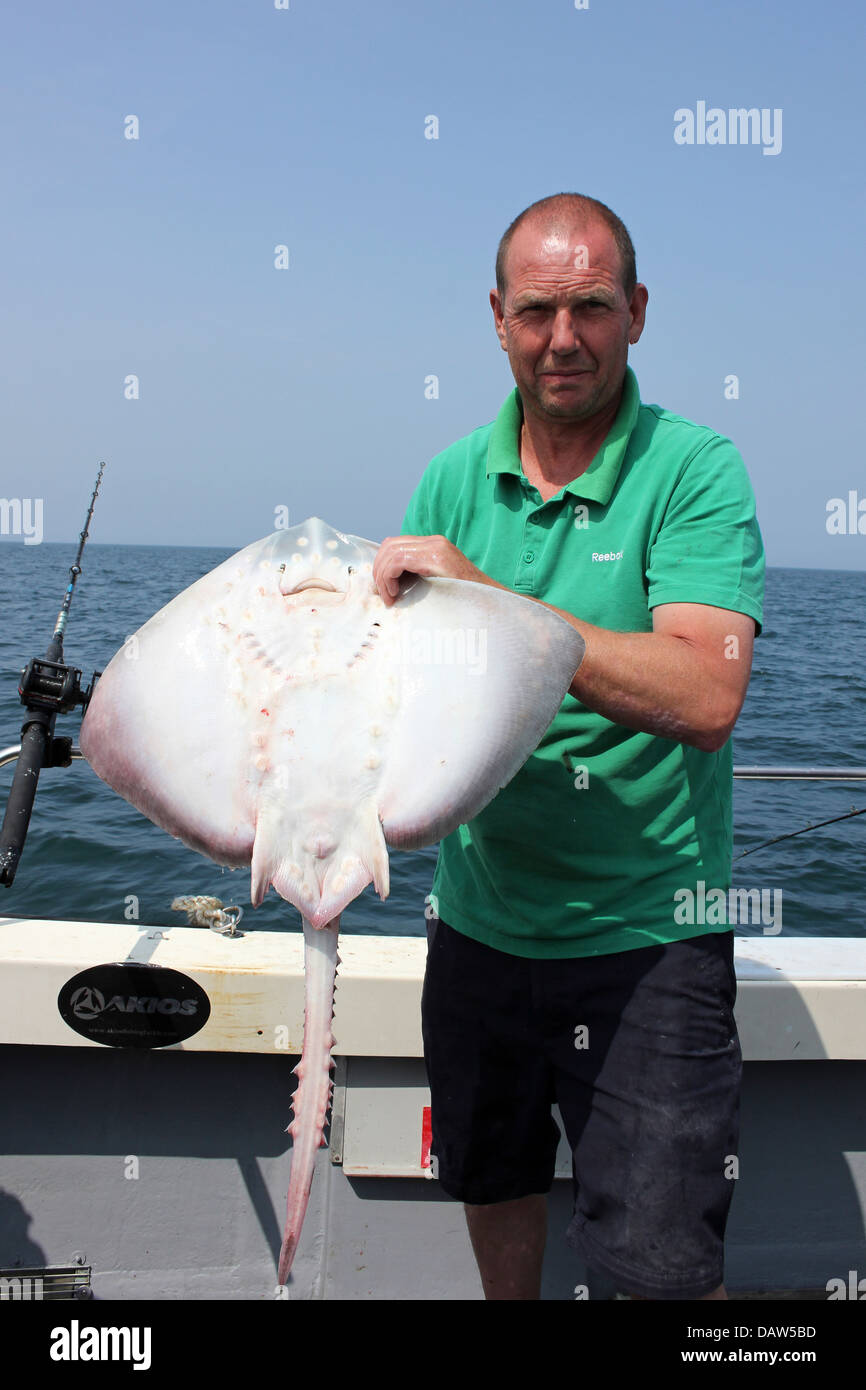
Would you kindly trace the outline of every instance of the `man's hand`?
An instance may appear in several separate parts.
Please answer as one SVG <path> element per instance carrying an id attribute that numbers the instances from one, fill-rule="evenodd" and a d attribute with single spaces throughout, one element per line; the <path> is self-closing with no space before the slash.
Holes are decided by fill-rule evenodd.
<path id="1" fill-rule="evenodd" d="M 439 577 L 469 580 L 503 588 L 474 566 L 463 553 L 442 535 L 425 537 L 417 536 L 388 537 L 382 542 L 373 565 L 372 579 L 387 607 L 391 606 L 399 595 L 401 574 L 406 573 L 423 577 Z"/>

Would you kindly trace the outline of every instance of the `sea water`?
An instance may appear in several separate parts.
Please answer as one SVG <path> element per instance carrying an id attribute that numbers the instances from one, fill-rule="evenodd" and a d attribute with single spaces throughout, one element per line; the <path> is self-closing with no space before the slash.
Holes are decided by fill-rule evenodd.
<path id="1" fill-rule="evenodd" d="M 13 888 L 0 888 L 0 914 L 175 926 L 186 921 L 169 907 L 175 895 L 210 894 L 247 909 L 242 929 L 299 929 L 299 914 L 272 891 L 258 911 L 249 908 L 249 871 L 222 869 L 163 833 L 100 782 L 85 763 L 76 761 L 68 768 L 43 771 L 27 841 Z M 770 568 L 767 578 L 764 632 L 756 644 L 750 691 L 734 735 L 734 764 L 866 766 L 866 572 Z M 847 936 L 861 934 L 860 882 L 866 875 L 866 817 L 846 820 L 741 856 L 770 839 L 866 805 L 866 783 L 737 782 L 734 789 L 734 885 L 758 891 L 781 905 L 781 935 Z M 127 636 L 179 592 L 228 557 L 226 549 L 90 545 L 76 588 L 65 643 L 65 660 L 83 670 L 85 685 L 94 669 L 103 669 Z M 16 692 L 20 671 L 30 657 L 45 655 L 76 547 L 69 544 L 28 545 L 11 542 L 0 543 L 0 747 L 19 743 L 23 711 Z M 343 931 L 391 935 L 423 935 L 436 849 L 391 853 L 391 895 L 384 904 L 370 887 L 343 913 Z M 772 921 L 736 924 L 738 935 L 778 934 Z M 55 732 L 77 739 L 81 712 L 58 718 Z M 0 769 L 0 808 L 4 807 L 15 765 Z M 192 724 L 203 712 L 190 708 L 177 713 Z"/>

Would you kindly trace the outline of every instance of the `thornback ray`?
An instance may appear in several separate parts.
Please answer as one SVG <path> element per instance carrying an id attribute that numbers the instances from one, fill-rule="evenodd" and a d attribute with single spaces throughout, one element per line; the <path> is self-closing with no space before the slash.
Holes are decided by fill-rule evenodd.
<path id="1" fill-rule="evenodd" d="M 253 542 L 186 589 L 149 620 L 111 660 L 97 686 L 81 727 L 80 750 L 100 778 L 161 828 L 223 866 L 251 868 L 251 901 L 259 906 L 270 886 L 300 911 L 304 923 L 306 984 L 304 1041 L 293 1105 L 293 1160 L 278 1281 L 286 1282 L 299 1236 L 330 1097 L 331 1029 L 340 913 L 371 881 L 384 900 L 389 890 L 388 848 L 415 848 L 434 842 L 477 815 L 533 754 L 555 714 L 584 655 L 584 642 L 571 626 L 542 604 L 486 584 L 442 578 L 408 580 L 395 604 L 387 608 L 371 582 L 377 545 L 314 519 Z"/>

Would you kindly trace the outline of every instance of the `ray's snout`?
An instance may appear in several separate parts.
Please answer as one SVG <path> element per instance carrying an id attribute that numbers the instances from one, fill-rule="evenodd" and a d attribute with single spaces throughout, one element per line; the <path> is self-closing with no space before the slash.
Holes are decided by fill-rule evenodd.
<path id="1" fill-rule="evenodd" d="M 302 525 L 277 534 L 273 540 L 268 558 L 270 565 L 277 564 L 279 591 L 286 598 L 312 590 L 327 594 L 346 595 L 357 581 L 356 576 L 371 573 L 377 546 L 371 542 L 336 531 L 317 518 L 312 518 Z"/>
<path id="2" fill-rule="evenodd" d="M 275 531 L 261 556 L 272 585 L 276 568 L 279 591 L 286 598 L 314 589 L 323 594 L 347 594 L 360 579 L 373 573 L 373 561 L 379 546 L 356 535 L 344 535 L 315 516 L 287 531 Z"/>

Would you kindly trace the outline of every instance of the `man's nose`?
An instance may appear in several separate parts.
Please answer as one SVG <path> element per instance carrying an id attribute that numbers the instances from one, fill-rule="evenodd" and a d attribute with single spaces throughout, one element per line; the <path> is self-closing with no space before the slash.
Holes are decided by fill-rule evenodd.
<path id="1" fill-rule="evenodd" d="M 575 317 L 568 308 L 563 307 L 556 312 L 553 320 L 550 349 L 557 354 L 566 354 L 576 351 L 580 345 L 579 333 Z"/>

